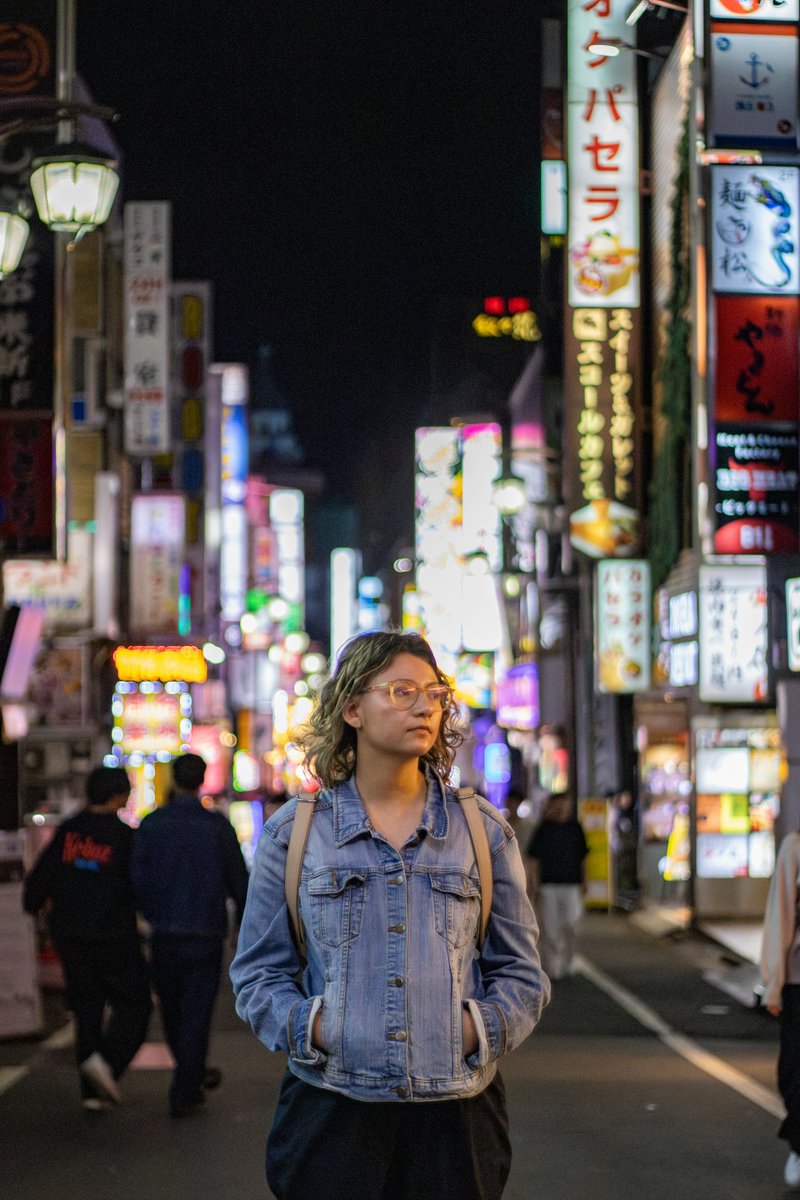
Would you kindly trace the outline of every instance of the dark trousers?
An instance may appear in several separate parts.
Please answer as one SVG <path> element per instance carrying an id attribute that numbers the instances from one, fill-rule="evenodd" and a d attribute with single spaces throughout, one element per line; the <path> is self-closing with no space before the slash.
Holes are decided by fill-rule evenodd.
<path id="1" fill-rule="evenodd" d="M 74 1015 L 76 1030 L 76 1059 L 79 1064 L 96 1051 L 108 1062 L 115 1079 L 120 1077 L 144 1041 L 151 1011 L 151 996 L 147 969 L 138 940 L 131 938 L 117 940 L 93 941 L 60 937 L 56 943 L 66 982 L 66 1003 Z M 94 1094 L 87 1081 L 81 1080 L 84 1097 Z"/>
<path id="2" fill-rule="evenodd" d="M 277 1200 L 308 1200 L 317 1195 L 329 1200 L 469 1200 L 500 1200 L 509 1173 L 511 1158 L 504 1088 L 499 1075 L 482 1093 L 469 1099 L 428 1102 L 362 1102 L 303 1082 L 287 1071 L 284 1077 L 267 1146 L 267 1181 Z"/>
<path id="3" fill-rule="evenodd" d="M 176 1063 L 169 1094 L 171 1104 L 192 1104 L 201 1099 L 213 1010 L 220 979 L 222 959 L 222 940 L 213 938 L 189 937 L 157 934 L 152 937 L 150 966 L 153 984 L 158 995 L 165 1038 Z"/>
<path id="4" fill-rule="evenodd" d="M 779 1129 L 779 1136 L 788 1141 L 792 1151 L 800 1154 L 800 984 L 785 985 L 782 991 L 782 1010 L 780 1020 L 780 1043 L 778 1063 L 778 1086 L 788 1114 Z"/>

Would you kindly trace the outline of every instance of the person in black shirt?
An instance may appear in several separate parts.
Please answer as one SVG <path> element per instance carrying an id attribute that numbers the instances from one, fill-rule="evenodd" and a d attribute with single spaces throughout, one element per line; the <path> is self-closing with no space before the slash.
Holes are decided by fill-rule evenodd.
<path id="1" fill-rule="evenodd" d="M 548 798 L 542 820 L 534 831 L 528 846 L 528 854 L 534 861 L 532 900 L 540 923 L 540 951 L 543 967 L 552 981 L 574 972 L 574 955 L 577 926 L 583 914 L 583 898 L 585 891 L 585 860 L 588 849 L 583 829 L 573 813 L 569 795 L 555 794 Z"/>
<path id="2" fill-rule="evenodd" d="M 128 799 L 131 785 L 123 768 L 97 767 L 87 777 L 87 808 L 61 824 L 25 879 L 23 901 L 26 912 L 35 915 L 47 905 L 48 926 L 64 969 L 67 1004 L 74 1016 L 76 1028 L 76 1051 L 84 1108 L 97 1111 L 121 1100 L 118 1081 L 145 1039 L 151 1008 L 148 973 L 139 941 L 130 869 L 134 832 L 117 817 Z M 104 1024 L 106 1005 L 110 1011 L 108 1022 Z"/>

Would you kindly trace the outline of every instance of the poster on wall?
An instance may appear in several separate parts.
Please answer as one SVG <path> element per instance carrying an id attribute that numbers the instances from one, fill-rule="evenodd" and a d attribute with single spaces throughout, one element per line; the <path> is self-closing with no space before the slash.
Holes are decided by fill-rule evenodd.
<path id="1" fill-rule="evenodd" d="M 700 567 L 700 700 L 712 703 L 758 703 L 767 701 L 767 600 L 766 569 L 763 564 L 709 565 Z"/>
<path id="2" fill-rule="evenodd" d="M 738 20 L 784 22 L 798 21 L 800 17 L 800 0 L 710 0 L 709 12 L 712 18 L 734 18 Z"/>
<path id="3" fill-rule="evenodd" d="M 755 166 L 717 166 L 711 170 L 712 207 L 711 270 L 713 290 L 720 292 L 796 295 L 800 292 L 800 274 L 798 270 L 798 189 L 800 185 L 800 169 L 795 167 L 759 165 Z"/>
<path id="4" fill-rule="evenodd" d="M 711 86 L 707 123 L 709 145 L 758 146 L 795 151 L 796 147 L 796 86 L 798 63 L 798 43 L 796 26 L 757 24 L 738 25 L 729 22 L 712 25 L 710 44 Z"/>
<path id="5" fill-rule="evenodd" d="M 800 548 L 800 498 L 798 494 L 798 434 L 796 430 L 767 429 L 748 425 L 720 427 L 716 430 L 715 519 L 714 549 L 716 553 L 727 554 L 797 553 Z"/>
<path id="6" fill-rule="evenodd" d="M 716 332 L 716 365 L 714 374 L 715 416 L 718 422 L 798 421 L 798 379 L 800 375 L 800 296 L 721 295 L 715 298 Z"/>

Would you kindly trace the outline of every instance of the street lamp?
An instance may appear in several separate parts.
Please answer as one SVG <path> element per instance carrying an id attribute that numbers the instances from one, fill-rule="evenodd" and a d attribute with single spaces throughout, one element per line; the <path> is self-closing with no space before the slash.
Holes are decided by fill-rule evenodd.
<path id="1" fill-rule="evenodd" d="M 108 219 L 119 186 L 119 177 L 115 170 L 116 163 L 93 149 L 72 142 L 57 147 L 33 161 L 30 184 L 40 220 L 52 230 L 77 234 L 76 240 Z"/>
<path id="2" fill-rule="evenodd" d="M 589 52 L 598 56 L 606 58 L 618 56 L 623 50 L 647 58 L 658 61 L 663 61 L 668 57 L 664 54 L 643 49 L 618 38 L 611 37 L 606 39 L 593 42 L 586 47 Z"/>
<path id="3" fill-rule="evenodd" d="M 670 0 L 637 0 L 626 17 L 626 24 L 632 26 L 636 24 L 645 13 L 659 7 L 669 9 L 684 14 L 688 14 L 688 9 L 686 6 L 670 2 Z"/>

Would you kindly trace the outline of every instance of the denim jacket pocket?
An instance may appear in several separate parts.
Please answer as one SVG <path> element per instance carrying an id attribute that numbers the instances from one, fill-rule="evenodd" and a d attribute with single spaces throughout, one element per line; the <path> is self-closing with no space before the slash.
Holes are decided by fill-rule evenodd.
<path id="1" fill-rule="evenodd" d="M 480 884 L 466 872 L 456 871 L 431 873 L 430 880 L 432 888 L 436 931 L 454 948 L 461 948 L 471 940 L 477 938 L 480 914 Z"/>
<path id="2" fill-rule="evenodd" d="M 360 934 L 364 904 L 366 874 L 349 869 L 323 868 L 312 873 L 305 882 L 304 886 L 309 898 L 310 921 L 311 936 L 320 943 L 335 948 L 356 938 Z"/>

